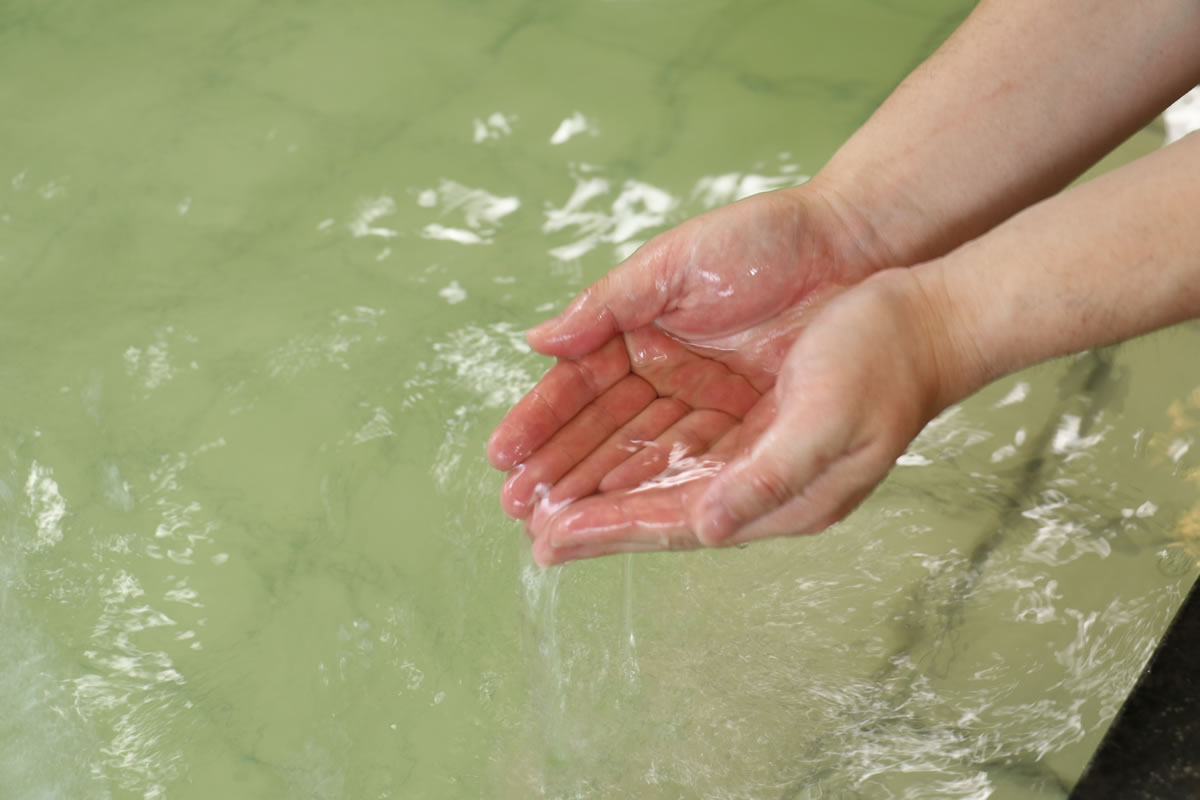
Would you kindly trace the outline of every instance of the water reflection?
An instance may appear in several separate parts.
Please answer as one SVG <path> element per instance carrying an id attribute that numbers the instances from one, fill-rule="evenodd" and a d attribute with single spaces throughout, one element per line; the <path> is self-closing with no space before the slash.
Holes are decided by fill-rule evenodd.
<path id="1" fill-rule="evenodd" d="M 702 787 L 719 785 L 751 797 L 937 797 L 1066 796 L 1074 774 L 1061 760 L 1110 720 L 1154 646 L 1180 590 L 1170 583 L 1148 592 L 1130 583 L 1127 571 L 1139 548 L 1116 550 L 1121 520 L 1136 520 L 1139 540 L 1153 539 L 1160 506 L 1144 499 L 1108 517 L 1104 463 L 1137 445 L 1127 422 L 1104 423 L 1106 411 L 1138 394 L 1103 352 L 1065 371 L 1059 389 L 1018 379 L 946 414 L 914 443 L 920 469 L 899 473 L 847 523 L 812 540 L 768 545 L 683 565 L 649 559 L 639 561 L 638 597 L 656 611 L 644 619 L 639 660 L 644 687 L 637 700 L 640 734 L 620 730 L 621 704 L 602 667 L 618 652 L 623 632 L 610 621 L 602 634 L 587 610 L 601 586 L 576 572 L 552 578 L 561 605 L 553 622 L 553 639 L 591 642 L 594 672 L 586 679 L 538 651 L 561 705 L 574 708 L 592 723 L 586 730 L 550 725 L 545 746 L 562 760 L 546 765 L 533 789 L 544 797 L 616 797 L 647 785 L 685 797 L 704 796 Z M 1009 477 L 983 467 L 995 463 L 991 439 L 1006 428 L 997 415 L 1031 421 L 1020 406 L 1039 403 L 1040 432 L 1020 438 L 1021 467 Z M 964 514 L 962 492 L 999 492 L 1002 497 Z M 700 650 L 674 631 L 694 624 L 703 617 L 707 636 Z M 615 748 L 625 753 L 621 769 L 595 755 Z M 958 488 L 941 498 L 928 492 L 944 479 Z M 741 755 L 735 764 L 721 755 L 731 747 Z M 910 561 L 880 557 L 908 550 Z M 580 615 L 592 622 L 565 627 Z"/>
<path id="2" fill-rule="evenodd" d="M 547 366 L 526 348 L 521 331 L 665 226 L 750 193 L 802 182 L 931 33 L 912 19 L 836 54 L 820 46 L 854 14 L 764 1 L 752 9 L 700 2 L 683 15 L 660 4 L 410 6 L 352 11 L 325 2 L 279 11 L 238 3 L 198 15 L 179 6 L 108 15 L 46 5 L 0 32 L 9 59 L 32 77 L 6 101 L 11 118 L 0 133 L 0 344 L 0 641 L 0 794 L 53 798 L 441 798 L 960 797 L 1053 795 L 1072 779 L 1195 570 L 1200 511 L 1194 504 L 1200 402 L 1173 365 L 1195 351 L 1192 331 L 1162 345 L 1163 358 L 1089 357 L 1013 379 L 930 425 L 868 508 L 829 535 L 717 554 L 616 559 L 544 572 L 532 566 L 521 530 L 503 519 L 482 447 L 489 429 Z M 745 135 L 748 109 L 777 128 Z M 95 76 L 64 95 L 61 75 Z"/>
<path id="3" fill-rule="evenodd" d="M 437 189 L 425 189 L 418 193 L 417 204 L 425 208 L 438 208 L 443 216 L 452 211 L 461 211 L 466 227 L 448 227 L 438 223 L 429 223 L 422 229 L 421 236 L 432 239 L 440 239 L 466 244 L 491 243 L 501 220 L 519 209 L 521 201 L 515 196 L 501 197 L 481 189 L 468 187 L 453 181 L 443 180 Z"/>
<path id="4" fill-rule="evenodd" d="M 645 233 L 659 231 L 670 219 L 681 219 L 759 192 L 800 184 L 807 179 L 795 164 L 781 163 L 777 174 L 733 173 L 701 177 L 689 194 L 691 201 L 686 213 L 678 213 L 682 205 L 681 199 L 662 188 L 638 180 L 626 179 L 614 198 L 608 201 L 614 190 L 613 182 L 604 176 L 603 170 L 589 165 L 573 165 L 570 171 L 576 186 L 562 207 L 547 207 L 542 231 L 549 234 L 572 230 L 576 238 L 571 242 L 551 248 L 550 255 L 562 261 L 573 261 L 584 257 L 601 244 L 612 244 L 614 260 L 619 261 L 631 255 L 643 242 Z"/>

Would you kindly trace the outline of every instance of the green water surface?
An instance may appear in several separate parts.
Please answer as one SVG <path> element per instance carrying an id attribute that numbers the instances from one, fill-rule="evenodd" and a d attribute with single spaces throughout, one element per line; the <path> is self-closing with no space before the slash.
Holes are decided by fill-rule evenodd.
<path id="1" fill-rule="evenodd" d="M 1195 530 L 1198 331 L 1185 327 L 1112 351 L 1069 359 L 1005 380 L 935 421 L 865 508 L 825 535 L 724 552 L 609 559 L 542 572 L 531 565 L 519 525 L 503 518 L 482 449 L 491 427 L 546 367 L 519 335 L 653 234 L 706 208 L 810 176 L 912 67 L 945 37 L 972 4 L 929 0 L 507 0 L 108 2 L 7 1 L 0 6 L 0 797 L 6 800 L 528 798 L 1064 798 L 1194 576 L 1194 555 L 1175 543 Z M 1117 161 L 1158 146 L 1148 131 L 1127 144 Z"/>

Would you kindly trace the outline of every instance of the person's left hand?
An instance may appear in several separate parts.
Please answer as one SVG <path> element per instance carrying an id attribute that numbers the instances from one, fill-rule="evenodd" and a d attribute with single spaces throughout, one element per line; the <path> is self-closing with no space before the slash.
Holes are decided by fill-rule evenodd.
<path id="1" fill-rule="evenodd" d="M 916 268 L 887 270 L 841 293 L 815 314 L 796 338 L 775 381 L 741 420 L 732 425 L 709 447 L 669 463 L 666 471 L 644 483 L 601 487 L 601 492 L 561 505 L 543 504 L 527 519 L 535 559 L 543 565 L 612 553 L 731 545 L 773 536 L 818 532 L 846 515 L 874 489 L 921 428 L 938 412 L 976 386 L 953 386 L 945 371 L 974 374 L 958 368 L 964 358 L 946 323 L 951 311 L 940 298 L 923 287 Z"/>
<path id="2" fill-rule="evenodd" d="M 510 472 L 500 496 L 507 514 L 524 520 L 535 538 L 552 517 L 576 516 L 562 507 L 596 494 L 634 488 L 685 458 L 710 460 L 713 444 L 728 438 L 773 387 L 785 356 L 806 320 L 828 299 L 895 260 L 888 244 L 853 222 L 863 217 L 818 179 L 800 187 L 757 195 L 704 214 L 658 236 L 584 292 L 563 314 L 526 334 L 533 349 L 560 359 L 499 424 L 487 448 L 492 465 Z"/>

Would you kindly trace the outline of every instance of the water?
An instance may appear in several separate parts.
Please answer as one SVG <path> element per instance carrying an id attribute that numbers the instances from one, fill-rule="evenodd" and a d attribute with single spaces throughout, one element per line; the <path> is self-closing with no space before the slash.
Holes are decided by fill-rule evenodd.
<path id="1" fill-rule="evenodd" d="M 545 366 L 522 347 L 521 333 L 657 230 L 735 196 L 804 180 L 967 10 L 968 2 L 585 2 L 257 3 L 233 0 L 192 8 L 131 0 L 92 7 L 16 0 L 0 19 L 0 516 L 0 798 L 556 798 L 1063 797 L 1191 582 L 1198 540 L 1195 327 L 1016 375 L 943 415 L 861 511 L 827 535 L 724 552 L 609 559 L 542 573 L 531 564 L 518 526 L 503 519 L 482 450 L 488 431 Z M 1114 162 L 1158 146 L 1161 130 L 1136 136 Z"/>

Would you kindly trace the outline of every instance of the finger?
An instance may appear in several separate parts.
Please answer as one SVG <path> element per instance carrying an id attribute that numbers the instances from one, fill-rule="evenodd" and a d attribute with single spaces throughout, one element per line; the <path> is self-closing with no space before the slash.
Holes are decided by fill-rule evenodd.
<path id="1" fill-rule="evenodd" d="M 704 546 L 688 524 L 686 511 L 674 524 L 661 515 L 656 529 L 631 524 L 621 525 L 610 499 L 610 505 L 589 507 L 579 503 L 563 516 L 579 511 L 578 518 L 571 517 L 548 535 L 530 535 L 534 540 L 532 550 L 535 561 L 542 566 L 550 566 L 576 560 L 620 553 L 649 552 L 696 549 Z M 871 493 L 876 483 L 853 491 L 841 505 L 823 514 L 811 515 L 796 514 L 797 508 L 780 508 L 753 524 L 744 527 L 722 542 L 721 546 L 742 545 L 774 536 L 817 533 L 840 521 L 855 509 Z M 626 507 L 622 513 L 625 517 L 642 512 L 638 509 Z M 856 467 L 848 464 L 846 476 L 854 476 Z"/>
<path id="2" fill-rule="evenodd" d="M 723 544 L 732 544 L 779 536 L 805 535 L 818 533 L 843 519 L 853 511 L 871 494 L 888 472 L 887 458 L 882 465 L 873 450 L 865 448 L 833 462 L 827 470 L 818 476 L 792 501 L 741 528 Z"/>
<path id="3" fill-rule="evenodd" d="M 561 357 L 575 357 L 594 350 L 619 333 L 647 325 L 663 313 L 676 287 L 670 271 L 666 247 L 651 242 L 581 293 L 562 313 L 526 332 L 530 347 L 541 353 Z"/>
<path id="4" fill-rule="evenodd" d="M 600 482 L 598 488 L 603 492 L 634 488 L 654 478 L 670 468 L 685 469 L 691 465 L 686 462 L 690 459 L 694 461 L 697 455 L 709 452 L 712 444 L 724 436 L 740 420 L 719 411 L 700 410 L 689 413 L 647 445 L 610 471 Z"/>
<path id="5" fill-rule="evenodd" d="M 707 546 L 719 546 L 741 528 L 754 522 L 790 502 L 804 491 L 808 484 L 842 454 L 840 446 L 846 439 L 833 433 L 829 422 L 798 419 L 794 413 L 776 417 L 747 454 L 735 460 L 717 476 L 698 503 L 691 517 L 698 539 Z M 809 433 L 807 441 L 798 441 L 797 432 Z"/>
<path id="6" fill-rule="evenodd" d="M 573 503 L 546 520 L 540 528 L 533 531 L 536 538 L 534 546 L 535 556 L 556 563 L 569 558 L 586 558 L 615 552 L 696 548 L 699 544 L 690 528 L 684 501 L 689 492 L 700 490 L 707 479 L 701 478 L 691 484 L 678 485 L 641 492 L 618 492 L 596 495 Z"/>
<path id="7" fill-rule="evenodd" d="M 644 446 L 646 442 L 655 440 L 690 411 L 685 405 L 671 398 L 657 398 L 633 419 L 592 452 L 557 483 L 549 492 L 548 501 L 552 505 L 568 500 L 581 498 L 595 493 L 606 476 Z"/>
<path id="8" fill-rule="evenodd" d="M 657 395 L 645 380 L 633 375 L 626 375 L 577 414 L 554 434 L 549 440 L 513 471 L 501 491 L 502 504 L 506 513 L 515 518 L 524 517 L 529 511 L 536 487 L 556 483 L 607 439 L 650 405 Z"/>
<path id="9" fill-rule="evenodd" d="M 632 371 L 648 380 L 662 396 L 675 397 L 693 408 L 716 409 L 740 418 L 759 400 L 760 394 L 745 377 L 731 371 L 727 365 L 716 358 L 722 353 L 705 351 L 702 355 L 653 325 L 627 332 L 625 339 Z"/>
<path id="10" fill-rule="evenodd" d="M 548 567 L 572 561 L 622 553 L 655 552 L 672 549 L 695 549 L 696 545 L 689 545 L 682 541 L 678 547 L 665 546 L 661 541 L 639 540 L 604 542 L 572 546 L 555 547 L 545 537 L 534 540 L 531 549 L 534 561 L 540 566 Z"/>
<path id="11" fill-rule="evenodd" d="M 526 459 L 578 413 L 629 372 L 629 361 L 623 342 L 616 339 L 597 350 L 577 359 L 559 361 L 546 374 L 514 407 L 499 424 L 489 439 L 488 452 L 490 463 L 498 469 L 509 470 Z"/>

